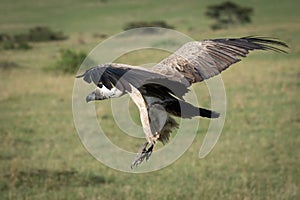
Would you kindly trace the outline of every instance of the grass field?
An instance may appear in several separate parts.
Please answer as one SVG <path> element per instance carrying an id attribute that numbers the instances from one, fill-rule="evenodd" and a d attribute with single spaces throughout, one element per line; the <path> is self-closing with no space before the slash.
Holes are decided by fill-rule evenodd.
<path id="1" fill-rule="evenodd" d="M 61 30 L 70 36 L 67 41 L 35 43 L 31 50 L 1 50 L 0 63 L 14 62 L 16 66 L 9 69 L 0 69 L 0 199 L 232 199 L 300 199 L 299 189 L 300 185 L 300 117 L 299 113 L 300 85 L 300 36 L 300 28 L 299 1 L 267 1 L 236 1 L 242 5 L 254 7 L 253 24 L 228 30 L 212 31 L 208 28 L 212 21 L 203 16 L 206 6 L 220 1 L 181 1 L 175 3 L 171 0 L 161 1 L 109 1 L 88 0 L 20 1 L 0 0 L 0 32 L 9 33 L 26 32 L 29 28 L 39 25 L 45 25 L 57 30 Z M 289 54 L 280 54 L 272 52 L 257 52 L 232 67 L 222 74 L 227 96 L 227 111 L 224 129 L 218 143 L 209 156 L 204 159 L 198 159 L 199 149 L 208 125 L 208 120 L 200 119 L 201 126 L 194 142 L 185 154 L 173 164 L 159 171 L 143 174 L 124 173 L 108 168 L 93 158 L 83 147 L 73 124 L 72 107 L 72 91 L 75 74 L 67 75 L 43 70 L 58 60 L 60 49 L 70 48 L 87 52 L 93 49 L 102 39 L 95 37 L 95 34 L 106 34 L 110 36 L 119 33 L 126 22 L 138 20 L 164 20 L 180 31 L 196 39 L 253 35 L 262 35 L 280 38 L 290 45 Z M 126 139 L 113 122 L 108 100 L 97 104 L 102 125 L 113 142 L 133 151 L 138 149 L 141 140 Z M 123 62 L 134 64 L 160 60 L 160 54 L 149 52 L 136 52 L 118 59 Z M 202 100 L 200 104 L 209 105 L 205 84 L 198 84 L 195 89 Z M 136 109 L 133 116 L 138 119 Z"/>

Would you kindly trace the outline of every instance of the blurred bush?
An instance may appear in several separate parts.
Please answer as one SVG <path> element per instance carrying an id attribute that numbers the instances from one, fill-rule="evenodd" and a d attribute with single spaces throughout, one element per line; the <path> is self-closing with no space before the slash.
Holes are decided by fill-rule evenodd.
<path id="1" fill-rule="evenodd" d="M 79 68 L 83 63 L 83 61 L 85 61 L 84 64 L 88 66 L 84 66 L 86 67 L 92 67 L 96 65 L 92 60 L 88 58 L 86 53 L 82 52 L 77 52 L 70 49 L 64 49 L 60 51 L 60 56 L 59 60 L 56 61 L 53 66 L 46 68 L 46 70 L 53 70 L 59 72 L 68 73 L 72 74 L 77 72 Z"/>
<path id="2" fill-rule="evenodd" d="M 228 1 L 227 1 L 220 4 L 208 6 L 205 15 L 215 20 L 216 22 L 210 27 L 214 30 L 228 28 L 231 26 L 249 23 L 251 22 L 251 16 L 253 13 L 253 9 L 249 7 L 242 7 L 235 3 Z"/>
<path id="3" fill-rule="evenodd" d="M 63 49 L 65 50 L 61 50 L 59 60 L 57 61 L 56 62 L 53 67 L 50 67 L 54 70 L 59 71 L 66 73 L 75 73 L 79 68 L 82 63 L 83 62 L 87 55 L 83 52 L 76 52 L 72 50 L 68 49 Z"/>
<path id="4" fill-rule="evenodd" d="M 64 40 L 68 38 L 68 37 L 61 32 L 62 31 L 55 32 L 49 28 L 47 27 L 37 27 L 30 29 L 28 35 L 28 40 L 33 42 L 48 41 Z"/>
<path id="5" fill-rule="evenodd" d="M 126 24 L 123 28 L 123 30 L 128 30 L 136 28 L 153 27 L 158 27 L 170 29 L 174 29 L 174 26 L 172 26 L 168 24 L 164 21 L 153 21 L 149 22 L 143 21 L 139 21 L 135 22 L 130 22 Z M 156 30 L 154 29 L 148 28 L 150 29 L 145 29 L 150 31 L 149 32 Z"/>
<path id="6" fill-rule="evenodd" d="M 13 36 L 6 34 L 0 34 L 0 49 L 6 50 L 17 49 L 26 50 L 31 48 L 31 46 L 25 41 L 19 41 L 15 40 L 14 36 Z"/>
<path id="7" fill-rule="evenodd" d="M 52 30 L 48 27 L 43 26 L 40 26 L 30 29 L 28 33 L 23 33 L 15 35 L 1 34 L 0 35 L 0 48 L 5 49 L 3 50 L 12 49 L 19 49 L 26 50 L 32 48 L 28 43 L 30 42 L 34 42 L 51 41 L 64 40 L 68 38 L 68 37 L 61 32 L 56 32 Z"/>
<path id="8" fill-rule="evenodd" d="M 65 35 L 60 31 L 56 32 L 52 30 L 48 27 L 44 26 L 39 26 L 37 27 L 31 28 L 28 33 L 24 33 L 20 34 L 14 36 L 15 41 L 20 42 L 34 42 L 51 41 L 64 40 L 68 38 L 66 35 Z"/>

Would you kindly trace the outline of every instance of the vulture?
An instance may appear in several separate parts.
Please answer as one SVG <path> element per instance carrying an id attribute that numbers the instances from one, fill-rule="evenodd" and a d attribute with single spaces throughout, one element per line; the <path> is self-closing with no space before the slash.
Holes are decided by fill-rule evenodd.
<path id="1" fill-rule="evenodd" d="M 286 53 L 282 48 L 288 48 L 287 44 L 279 40 L 274 38 L 254 36 L 248 36 L 240 38 L 211 39 L 189 42 L 185 44 L 168 57 L 157 64 L 150 70 L 142 67 L 116 63 L 112 63 L 100 64 L 88 70 L 84 74 L 75 77 L 81 78 L 88 83 L 92 83 L 96 86 L 95 90 L 86 96 L 86 102 L 115 98 L 128 94 L 139 109 L 141 122 L 146 140 L 142 145 L 131 165 L 131 168 L 136 167 L 145 160 L 148 160 L 153 150 L 154 145 L 159 141 L 165 144 L 168 142 L 172 130 L 178 128 L 178 124 L 172 116 L 184 118 L 191 118 L 199 116 L 206 118 L 218 118 L 220 113 L 204 108 L 196 107 L 184 100 L 184 95 L 189 91 L 189 87 L 193 84 L 210 78 L 219 74 L 233 64 L 240 61 L 242 57 L 246 57 L 249 52 L 253 50 L 269 50 Z"/>

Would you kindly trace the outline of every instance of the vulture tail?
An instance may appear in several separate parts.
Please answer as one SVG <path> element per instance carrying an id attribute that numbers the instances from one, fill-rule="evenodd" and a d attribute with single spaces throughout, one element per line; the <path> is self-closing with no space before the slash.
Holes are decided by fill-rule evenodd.
<path id="1" fill-rule="evenodd" d="M 169 113 L 176 116 L 184 118 L 191 118 L 197 116 L 199 116 L 207 118 L 217 118 L 221 115 L 217 112 L 213 111 L 203 108 L 199 108 L 192 105 L 184 101 L 177 99 L 173 99 L 170 101 L 165 101 L 164 103 L 164 107 L 168 113 Z"/>
<path id="2" fill-rule="evenodd" d="M 220 115 L 220 113 L 206 109 L 202 108 L 199 108 L 199 114 L 201 115 L 198 115 L 204 117 L 209 118 L 218 118 Z"/>

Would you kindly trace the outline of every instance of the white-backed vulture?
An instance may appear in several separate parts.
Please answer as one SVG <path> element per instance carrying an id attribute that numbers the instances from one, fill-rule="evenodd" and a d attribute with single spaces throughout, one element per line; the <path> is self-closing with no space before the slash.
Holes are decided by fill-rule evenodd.
<path id="1" fill-rule="evenodd" d="M 190 85 L 204 80 L 219 74 L 233 64 L 241 60 L 241 57 L 246 57 L 250 50 L 272 50 L 278 52 L 287 52 L 278 47 L 289 47 L 283 42 L 272 38 L 248 36 L 250 37 L 223 39 L 213 39 L 189 42 L 184 45 L 172 54 L 153 67 L 151 70 L 142 67 L 113 63 L 101 64 L 88 70 L 77 78 L 83 77 L 84 81 L 88 83 L 93 83 L 97 86 L 95 90 L 86 97 L 86 102 L 97 100 L 119 97 L 125 94 L 129 94 L 133 101 L 138 107 L 143 128 L 146 137 L 146 141 L 142 146 L 131 166 L 136 166 L 141 163 L 144 159 L 148 160 L 157 141 L 161 141 L 164 145 L 168 140 L 173 128 L 178 128 L 177 122 L 170 116 L 172 115 L 184 118 L 191 118 L 196 116 L 200 116 L 208 118 L 219 118 L 219 113 L 208 109 L 196 107 L 185 101 L 183 97 L 189 90 Z"/>

